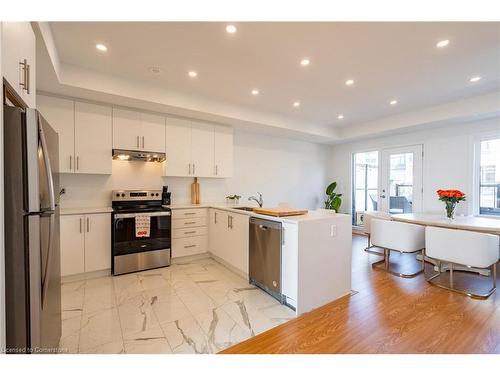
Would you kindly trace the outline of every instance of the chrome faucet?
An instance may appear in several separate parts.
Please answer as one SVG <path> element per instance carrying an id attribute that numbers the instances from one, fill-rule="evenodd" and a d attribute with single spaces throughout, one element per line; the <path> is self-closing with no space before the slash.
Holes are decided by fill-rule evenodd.
<path id="1" fill-rule="evenodd" d="M 262 193 L 258 192 L 259 198 L 254 197 L 256 196 L 251 196 L 247 199 L 250 201 L 252 201 L 252 200 L 258 203 L 259 207 L 262 207 L 263 205 L 263 200 Z"/>

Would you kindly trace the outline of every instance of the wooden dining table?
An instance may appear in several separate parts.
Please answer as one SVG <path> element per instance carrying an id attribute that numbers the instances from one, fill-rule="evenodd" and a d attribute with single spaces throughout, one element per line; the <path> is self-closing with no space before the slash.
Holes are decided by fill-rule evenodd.
<path id="1" fill-rule="evenodd" d="M 463 230 L 473 231 L 492 234 L 500 236 L 500 219 L 474 216 L 457 216 L 453 219 L 449 219 L 443 214 L 421 213 L 408 213 L 404 214 L 395 214 L 391 215 L 392 220 L 422 225 Z M 489 270 L 480 269 L 458 266 L 455 269 L 470 272 L 476 272 L 486 276 L 490 274 Z M 434 259 L 426 257 L 425 259 L 436 266 L 436 262 Z M 440 271 L 447 270 L 448 266 L 443 264 Z M 416 258 L 421 260 L 421 254 Z"/>
<path id="2" fill-rule="evenodd" d="M 443 214 L 417 213 L 407 213 L 405 214 L 395 214 L 391 215 L 391 218 L 396 221 L 418 224 L 426 226 L 431 226 L 480 232 L 500 235 L 500 219 L 474 216 L 457 216 L 453 219 L 449 219 Z"/>

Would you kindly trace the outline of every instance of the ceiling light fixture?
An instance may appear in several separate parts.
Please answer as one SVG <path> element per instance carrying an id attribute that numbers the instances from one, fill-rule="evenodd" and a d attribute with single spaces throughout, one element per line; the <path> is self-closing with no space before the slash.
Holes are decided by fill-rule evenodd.
<path id="1" fill-rule="evenodd" d="M 227 25 L 226 28 L 226 32 L 230 34 L 232 34 L 236 33 L 237 29 L 236 26 L 232 25 Z"/>
<path id="2" fill-rule="evenodd" d="M 391 100 L 389 104 L 392 105 L 394 105 L 398 104 L 398 101 L 394 99 L 395 100 Z"/>
<path id="3" fill-rule="evenodd" d="M 197 77 L 198 73 L 195 71 L 189 71 L 188 74 L 191 78 L 193 78 Z"/>
<path id="4" fill-rule="evenodd" d="M 255 89 L 254 88 L 251 92 L 251 94 L 255 96 L 259 94 L 259 90 Z"/>
<path id="5" fill-rule="evenodd" d="M 445 47 L 449 45 L 450 41 L 446 39 L 447 40 L 442 40 L 437 43 L 436 46 L 437 48 L 441 48 Z"/>
<path id="6" fill-rule="evenodd" d="M 349 79 L 345 81 L 345 84 L 348 86 L 350 86 L 354 84 L 354 80 L 353 79 Z"/>
<path id="7" fill-rule="evenodd" d="M 344 115 L 340 114 L 337 116 L 338 121 L 339 120 L 340 120 L 344 119 Z"/>
<path id="8" fill-rule="evenodd" d="M 480 80 L 481 80 L 482 77 L 478 76 L 475 76 L 471 78 L 470 79 L 469 81 L 472 83 L 477 82 Z"/>
<path id="9" fill-rule="evenodd" d="M 306 58 L 304 59 L 302 59 L 300 63 L 303 66 L 308 66 L 310 64 L 310 60 Z"/>
<path id="10" fill-rule="evenodd" d="M 103 52 L 107 51 L 108 48 L 103 44 L 96 44 L 96 48 L 100 51 L 104 51 Z"/>
<path id="11" fill-rule="evenodd" d="M 293 103 L 294 108 L 295 107 L 299 107 L 300 106 L 300 102 L 298 101 L 297 101 Z"/>

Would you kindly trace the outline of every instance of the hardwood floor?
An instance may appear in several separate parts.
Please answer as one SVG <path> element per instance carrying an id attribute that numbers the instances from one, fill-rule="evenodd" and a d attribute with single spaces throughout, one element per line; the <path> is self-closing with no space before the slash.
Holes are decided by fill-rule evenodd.
<path id="1" fill-rule="evenodd" d="M 372 268 L 371 263 L 381 258 L 377 256 L 365 253 L 363 249 L 366 245 L 366 238 L 355 235 L 353 239 L 353 289 L 359 293 L 340 299 L 225 350 L 221 353 L 243 354 L 248 353 L 500 353 L 500 289 L 487 300 L 477 300 L 433 286 L 425 281 L 423 275 L 410 279 L 403 279 Z M 404 254 L 405 265 L 414 261 Z M 427 264 L 427 272 L 432 272 L 432 266 Z M 398 254 L 392 260 L 398 262 Z"/>

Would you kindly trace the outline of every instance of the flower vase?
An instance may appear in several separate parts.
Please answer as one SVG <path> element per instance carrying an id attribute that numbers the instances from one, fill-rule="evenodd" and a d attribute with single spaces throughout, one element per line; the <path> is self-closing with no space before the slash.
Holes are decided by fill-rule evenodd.
<path id="1" fill-rule="evenodd" d="M 456 206 L 457 206 L 457 203 L 455 202 L 446 201 L 445 204 L 446 214 L 447 218 L 451 220 L 454 219 Z"/>

